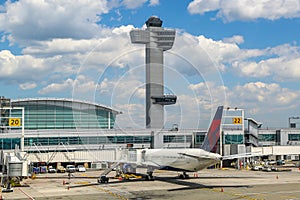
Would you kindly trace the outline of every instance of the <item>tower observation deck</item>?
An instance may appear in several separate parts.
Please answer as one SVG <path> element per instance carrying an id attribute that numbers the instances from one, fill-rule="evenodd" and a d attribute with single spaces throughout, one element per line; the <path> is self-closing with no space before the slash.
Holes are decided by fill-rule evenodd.
<path id="1" fill-rule="evenodd" d="M 175 38 L 175 30 L 167 29 L 162 28 L 162 20 L 157 17 L 153 16 L 146 21 L 147 28 L 145 30 L 139 29 L 130 31 L 131 42 L 139 44 L 146 44 L 145 52 L 146 56 L 146 122 L 146 128 L 155 128 L 159 129 L 163 128 L 164 124 L 164 105 L 168 105 L 175 104 L 177 97 L 174 95 L 164 95 L 164 81 L 163 56 L 163 52 L 168 50 L 172 48 Z"/>

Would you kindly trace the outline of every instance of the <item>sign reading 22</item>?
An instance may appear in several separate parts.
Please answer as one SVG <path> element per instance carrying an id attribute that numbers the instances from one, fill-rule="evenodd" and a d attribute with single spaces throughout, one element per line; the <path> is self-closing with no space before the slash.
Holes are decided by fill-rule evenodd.
<path id="1" fill-rule="evenodd" d="M 242 118 L 240 117 L 237 117 L 233 118 L 233 124 L 242 124 Z"/>

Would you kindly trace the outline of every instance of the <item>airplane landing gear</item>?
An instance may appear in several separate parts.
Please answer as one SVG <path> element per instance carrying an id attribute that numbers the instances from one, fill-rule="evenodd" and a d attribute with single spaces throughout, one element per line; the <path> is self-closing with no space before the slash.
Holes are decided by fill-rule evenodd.
<path id="1" fill-rule="evenodd" d="M 98 180 L 98 183 L 108 183 L 109 179 L 109 178 L 105 176 L 101 176 Z"/>
<path id="2" fill-rule="evenodd" d="M 184 172 L 178 176 L 180 177 L 178 178 L 184 179 L 188 179 L 189 177 L 189 175 L 185 172 Z"/>
<path id="3" fill-rule="evenodd" d="M 153 173 L 153 171 L 149 171 L 149 173 L 148 171 L 146 176 L 145 174 L 145 180 L 150 181 L 150 180 L 154 180 Z"/>

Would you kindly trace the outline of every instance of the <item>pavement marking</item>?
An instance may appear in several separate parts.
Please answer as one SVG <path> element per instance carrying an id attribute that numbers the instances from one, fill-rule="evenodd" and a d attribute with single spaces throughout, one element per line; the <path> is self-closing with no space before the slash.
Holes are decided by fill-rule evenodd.
<path id="1" fill-rule="evenodd" d="M 219 193 L 224 193 L 230 196 L 237 197 L 240 199 L 254 200 L 258 200 L 257 198 L 253 198 L 248 196 L 249 195 L 241 194 L 237 194 L 233 192 L 231 192 L 225 191 L 220 188 L 217 189 L 217 188 L 212 189 L 204 188 L 206 190 L 213 191 Z"/>
<path id="2" fill-rule="evenodd" d="M 74 184 L 86 185 L 92 182 L 84 181 L 80 181 L 82 182 L 74 182 Z"/>
<path id="3" fill-rule="evenodd" d="M 97 187 L 95 184 L 93 187 L 99 190 L 101 190 L 110 195 L 119 199 L 123 200 L 127 200 L 129 199 L 124 196 L 129 195 L 130 195 L 132 194 L 126 191 L 114 188 L 111 187 L 107 185 L 103 185 L 102 187 Z M 74 184 L 79 184 L 86 185 L 92 183 L 87 181 L 83 181 L 81 182 L 74 182 Z"/>
<path id="4" fill-rule="evenodd" d="M 18 188 L 18 190 L 19 190 L 29 198 L 29 199 L 34 200 L 36 200 L 34 198 L 22 190 L 23 189 Z"/>
<path id="5" fill-rule="evenodd" d="M 293 191 L 281 191 L 273 192 L 275 191 L 271 192 L 264 192 L 250 193 L 242 193 L 244 194 L 251 195 L 266 194 L 289 194 L 300 193 L 300 191 L 295 190 Z"/>
<path id="6" fill-rule="evenodd" d="M 103 191 L 110 195 L 122 200 L 130 200 L 124 196 L 117 193 L 115 193 L 110 190 L 111 188 L 110 189 L 106 189 L 101 187 L 98 187 L 94 186 L 94 187 Z"/>

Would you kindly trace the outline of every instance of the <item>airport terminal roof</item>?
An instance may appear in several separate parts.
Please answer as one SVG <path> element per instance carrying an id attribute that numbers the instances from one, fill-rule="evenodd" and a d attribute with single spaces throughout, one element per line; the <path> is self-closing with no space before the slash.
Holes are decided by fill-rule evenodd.
<path id="1" fill-rule="evenodd" d="M 12 104 L 16 103 L 29 102 L 34 102 L 38 103 L 47 102 L 48 104 L 51 102 L 62 102 L 60 103 L 67 102 L 71 104 L 65 104 L 61 106 L 70 106 L 73 108 L 78 108 L 78 105 L 85 105 L 85 107 L 90 106 L 94 106 L 99 109 L 105 110 L 111 112 L 115 114 L 122 114 L 122 112 L 114 109 L 113 108 L 92 102 L 81 100 L 70 99 L 64 98 L 27 98 L 23 99 L 11 100 Z"/>

